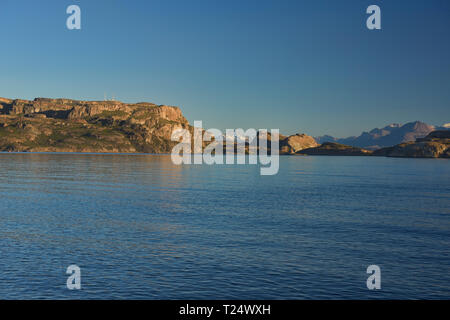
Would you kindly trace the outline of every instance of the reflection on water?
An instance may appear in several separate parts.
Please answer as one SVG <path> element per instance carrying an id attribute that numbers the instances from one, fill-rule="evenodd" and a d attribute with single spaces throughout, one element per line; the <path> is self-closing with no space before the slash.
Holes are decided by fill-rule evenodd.
<path id="1" fill-rule="evenodd" d="M 168 155 L 58 154 L 10 154 L 0 153 L 0 298 L 57 298 L 238 299 L 366 298 L 448 298 L 450 291 L 450 168 L 448 160 L 400 159 L 348 157 L 281 157 L 279 175 L 261 177 L 258 166 L 173 166 Z M 366 289 L 366 267 L 372 264 L 380 265 L 382 272 L 382 291 L 374 292 Z M 75 263 L 82 268 L 82 291 L 66 290 L 66 267 Z"/>

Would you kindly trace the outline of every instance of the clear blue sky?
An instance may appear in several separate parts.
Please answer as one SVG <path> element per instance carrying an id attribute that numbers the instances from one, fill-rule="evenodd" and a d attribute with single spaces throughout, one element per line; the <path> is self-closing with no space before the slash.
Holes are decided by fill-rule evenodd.
<path id="1" fill-rule="evenodd" d="M 339 137 L 358 134 L 362 131 L 394 122 L 403 123 L 420 119 L 433 125 L 450 121 L 450 1 L 444 0 L 373 0 L 311 1 L 287 0 L 22 0 L 0 0 L 0 96 L 12 98 L 61 97 L 90 100 L 102 100 L 105 92 L 125 102 L 147 101 L 180 106 L 189 121 L 202 120 L 205 128 L 280 128 L 283 133 L 304 132 L 313 135 L 331 134 Z M 378 4 L 382 11 L 382 31 L 370 31 L 365 27 L 366 9 L 369 4 Z M 66 30 L 66 7 L 77 3 L 82 9 L 82 31 Z"/>

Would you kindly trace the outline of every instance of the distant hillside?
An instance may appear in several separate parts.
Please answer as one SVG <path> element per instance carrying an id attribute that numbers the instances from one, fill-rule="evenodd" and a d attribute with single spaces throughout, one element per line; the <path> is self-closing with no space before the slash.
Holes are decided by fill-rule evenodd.
<path id="1" fill-rule="evenodd" d="M 393 146 L 402 143 L 414 141 L 419 138 L 425 137 L 434 130 L 441 130 L 450 129 L 450 125 L 447 124 L 442 127 L 437 127 L 418 121 L 414 122 L 411 122 L 404 125 L 396 124 L 391 124 L 381 129 L 377 128 L 367 132 L 363 132 L 360 136 L 344 138 L 335 138 L 328 135 L 317 137 L 315 138 L 318 143 L 333 142 L 347 145 L 357 147 L 373 150 L 381 148 Z"/>
<path id="2" fill-rule="evenodd" d="M 316 147 L 309 148 L 300 150 L 295 154 L 304 155 L 324 155 L 345 156 L 367 156 L 372 154 L 372 151 L 367 150 L 360 148 L 354 147 L 332 142 L 326 142 L 321 145 Z"/>
<path id="3" fill-rule="evenodd" d="M 383 148 L 375 151 L 373 155 L 377 156 L 400 157 L 434 158 L 450 158 L 450 130 L 441 130 L 439 131 L 435 131 L 423 138 L 419 138 L 414 142 L 408 142 L 399 144 L 392 147 Z"/>

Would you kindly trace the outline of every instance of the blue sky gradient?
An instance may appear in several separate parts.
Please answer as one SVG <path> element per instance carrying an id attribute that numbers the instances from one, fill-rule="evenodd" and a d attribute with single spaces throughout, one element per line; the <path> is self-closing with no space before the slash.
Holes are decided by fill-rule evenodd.
<path id="1" fill-rule="evenodd" d="M 391 1 L 371 0 L 315 1 L 285 0 L 53 0 L 1 0 L 0 5 L 0 96 L 11 98 L 60 97 L 88 100 L 103 100 L 104 93 L 126 102 L 146 101 L 180 106 L 190 122 L 201 119 L 205 128 L 279 128 L 285 134 L 304 132 L 311 135 L 329 134 L 340 137 L 358 134 L 362 131 L 394 122 L 401 123 L 418 120 L 437 125 L 450 121 L 450 1 L 443 0 Z M 382 12 L 382 30 L 372 32 L 366 28 L 366 8 L 372 4 L 380 5 Z M 66 28 L 66 8 L 72 4 L 80 5 L 82 12 L 82 30 L 71 31 Z"/>

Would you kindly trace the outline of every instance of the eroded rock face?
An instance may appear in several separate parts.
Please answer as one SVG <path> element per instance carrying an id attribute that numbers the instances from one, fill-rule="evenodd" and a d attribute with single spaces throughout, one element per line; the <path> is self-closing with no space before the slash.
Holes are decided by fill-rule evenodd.
<path id="1" fill-rule="evenodd" d="M 288 137 L 280 141 L 280 152 L 284 154 L 293 154 L 301 150 L 316 147 L 319 145 L 315 140 L 314 138 L 305 134 L 297 134 Z"/>
<path id="2" fill-rule="evenodd" d="M 66 99 L 59 99 L 37 98 L 32 101 L 19 99 L 13 100 L 0 97 L 0 150 L 17 151 L 112 152 L 146 152 L 163 153 L 170 152 L 176 142 L 171 141 L 171 135 L 174 130 L 181 128 L 190 128 L 189 124 L 178 107 L 148 103 L 129 104 L 117 101 L 81 101 Z"/>

